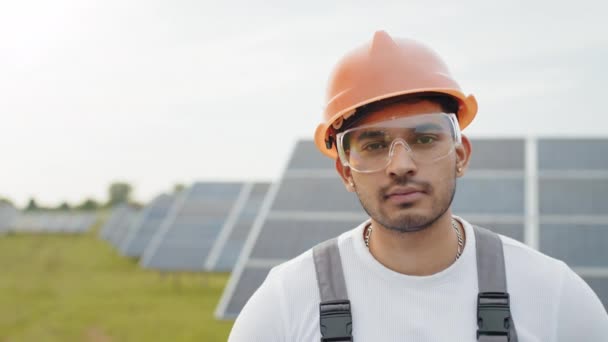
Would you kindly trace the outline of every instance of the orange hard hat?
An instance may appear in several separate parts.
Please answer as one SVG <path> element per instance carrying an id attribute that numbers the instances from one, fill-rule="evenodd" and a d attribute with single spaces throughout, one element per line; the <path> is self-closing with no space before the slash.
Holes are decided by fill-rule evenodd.
<path id="1" fill-rule="evenodd" d="M 332 135 L 335 129 L 339 129 L 343 122 L 355 113 L 357 108 L 370 103 L 396 96 L 428 92 L 445 94 L 451 96 L 458 101 L 459 107 L 457 114 L 460 128 L 465 129 L 477 114 L 477 103 L 473 95 L 465 96 L 456 82 L 451 76 L 446 65 L 434 51 L 418 42 L 406 39 L 393 39 L 385 31 L 377 31 L 374 36 L 372 42 L 359 47 L 348 54 L 337 64 L 329 80 L 324 116 L 324 122 L 318 125 L 315 134 L 315 144 L 322 153 L 331 158 L 337 158 L 337 152 L 331 141 L 336 141 Z"/>

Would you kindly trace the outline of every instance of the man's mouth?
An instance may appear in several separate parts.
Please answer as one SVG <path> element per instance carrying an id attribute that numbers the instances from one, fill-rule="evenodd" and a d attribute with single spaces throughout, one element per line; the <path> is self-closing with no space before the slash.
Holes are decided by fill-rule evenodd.
<path id="1" fill-rule="evenodd" d="M 384 196 L 385 200 L 399 204 L 414 202 L 426 194 L 422 189 L 418 187 L 406 186 L 398 186 L 390 189 Z"/>

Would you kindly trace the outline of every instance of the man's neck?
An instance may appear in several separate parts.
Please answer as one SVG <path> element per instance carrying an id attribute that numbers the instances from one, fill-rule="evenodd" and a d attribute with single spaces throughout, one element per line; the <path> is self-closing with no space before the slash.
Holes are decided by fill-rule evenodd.
<path id="1" fill-rule="evenodd" d="M 420 231 L 404 233 L 388 229 L 380 225 L 372 219 L 373 234 L 371 234 L 369 241 L 369 250 L 378 261 L 391 270 L 407 275 L 424 276 L 435 274 L 449 267 L 455 261 L 458 245 L 458 237 L 451 223 L 452 217 L 449 211 L 431 225 Z M 465 240 L 464 228 L 458 223 L 461 234 Z"/>

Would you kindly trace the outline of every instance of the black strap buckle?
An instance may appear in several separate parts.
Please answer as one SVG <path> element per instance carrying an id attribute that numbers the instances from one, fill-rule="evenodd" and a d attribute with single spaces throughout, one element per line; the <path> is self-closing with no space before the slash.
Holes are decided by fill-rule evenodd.
<path id="1" fill-rule="evenodd" d="M 352 319 L 350 301 L 348 300 L 336 300 L 334 301 L 328 301 L 320 303 L 320 318 L 321 342 L 342 342 L 353 341 L 352 332 Z"/>
<path id="2" fill-rule="evenodd" d="M 506 336 L 508 341 L 510 341 L 510 334 L 511 320 L 509 294 L 501 292 L 484 292 L 478 294 L 478 304 L 477 308 L 478 322 L 477 338 L 478 340 L 480 335 L 501 336 Z"/>

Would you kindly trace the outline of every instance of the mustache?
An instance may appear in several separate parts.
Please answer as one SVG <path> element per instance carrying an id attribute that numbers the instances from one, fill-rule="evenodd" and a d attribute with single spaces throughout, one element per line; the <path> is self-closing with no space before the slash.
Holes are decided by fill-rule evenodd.
<path id="1" fill-rule="evenodd" d="M 414 179 L 407 177 L 398 177 L 394 178 L 392 182 L 388 185 L 384 187 L 381 187 L 379 191 L 382 197 L 386 197 L 386 195 L 393 187 L 398 186 L 404 187 L 409 186 L 417 188 L 426 193 L 430 193 L 432 189 L 432 185 L 428 182 Z"/>

